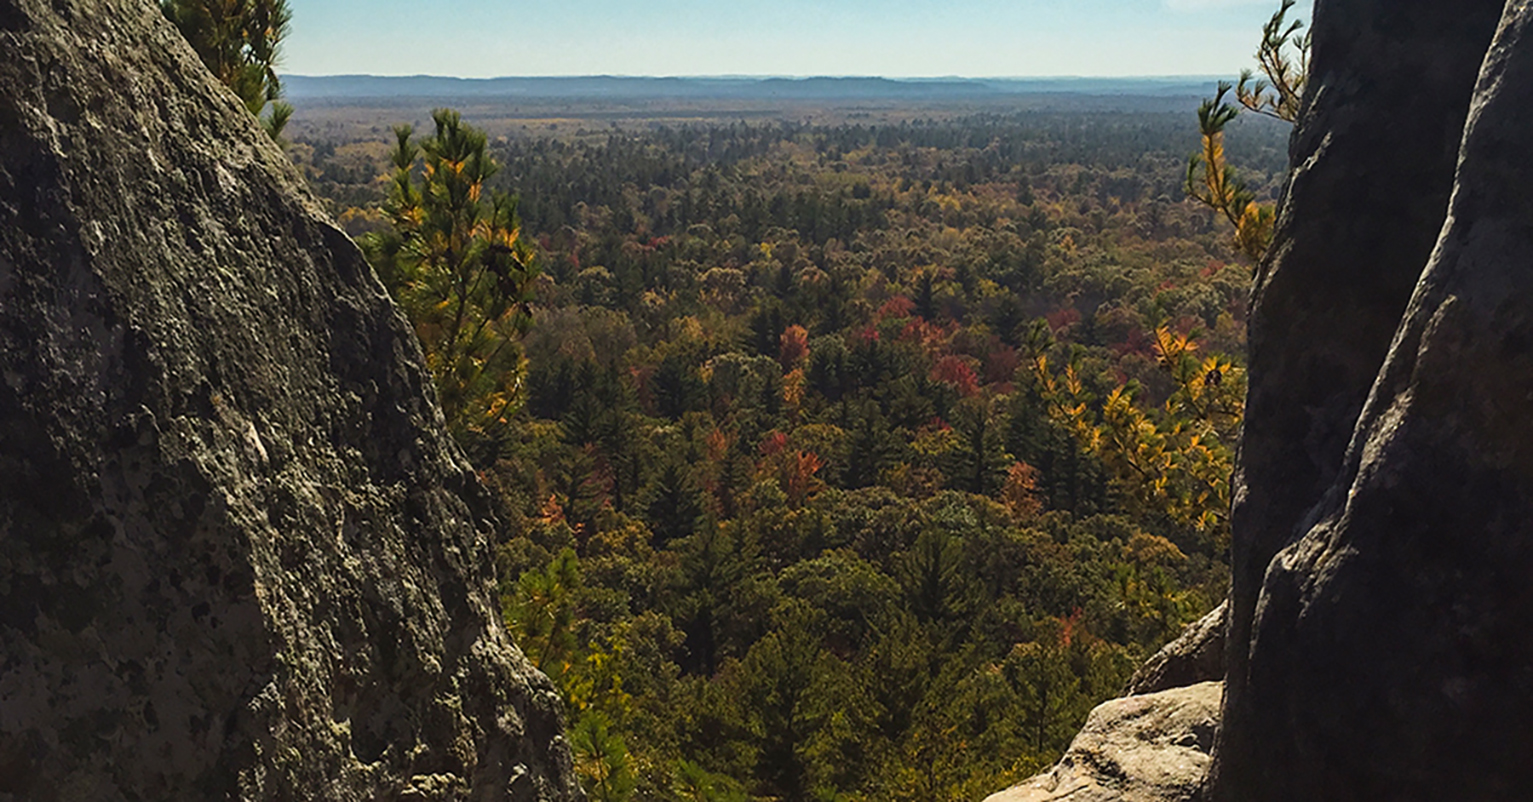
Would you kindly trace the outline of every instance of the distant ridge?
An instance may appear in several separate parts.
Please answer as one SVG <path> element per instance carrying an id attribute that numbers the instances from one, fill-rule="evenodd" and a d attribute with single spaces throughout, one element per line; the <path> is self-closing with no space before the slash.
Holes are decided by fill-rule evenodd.
<path id="1" fill-rule="evenodd" d="M 362 75 L 316 76 L 291 75 L 282 77 L 287 95 L 293 101 L 382 98 L 532 99 L 632 100 L 665 99 L 819 100 L 955 100 L 997 98 L 1012 95 L 1066 94 L 1100 96 L 1187 97 L 1209 94 L 1215 79 L 1202 77 L 966 79 L 962 78 L 894 79 L 875 77 L 745 78 L 741 77 L 705 78 L 593 76 L 567 77 L 512 77 L 473 79 L 432 76 L 380 76 Z"/>

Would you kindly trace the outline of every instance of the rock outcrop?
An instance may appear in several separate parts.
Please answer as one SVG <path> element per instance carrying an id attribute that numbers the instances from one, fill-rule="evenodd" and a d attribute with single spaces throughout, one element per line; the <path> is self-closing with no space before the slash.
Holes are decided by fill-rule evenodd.
<path id="1" fill-rule="evenodd" d="M 1533 1 L 1484 0 L 1450 4 L 1422 0 L 1317 0 L 1309 94 L 1292 142 L 1293 173 L 1285 192 L 1273 249 L 1258 272 L 1250 325 L 1250 391 L 1235 480 L 1233 578 L 1225 643 L 1226 683 L 1214 756 L 1200 798 L 1214 802 L 1513 799 L 1533 788 L 1533 637 L 1533 428 L 1526 419 L 1533 397 L 1533 158 Z M 1211 637 L 1205 620 L 1145 666 L 1133 684 L 1141 692 L 1179 684 Z M 1030 782 L 1037 799 L 1063 798 L 1074 782 L 1092 799 L 1130 799 L 1095 770 L 1080 782 L 1079 759 Z M 1141 798 L 1184 799 L 1174 786 Z M 1159 695 L 1110 702 L 1106 709 Z"/>
<path id="2" fill-rule="evenodd" d="M 1060 762 L 1050 772 L 987 798 L 988 802 L 1187 802 L 1194 799 L 1209 763 L 1222 692 L 1221 683 L 1209 682 L 1148 695 L 1133 696 L 1104 703 L 1094 710 Z"/>
<path id="3" fill-rule="evenodd" d="M 355 246 L 317 209 L 291 167 L 229 92 L 214 82 L 151 0 L 0 0 L 0 800 L 391 799 L 558 800 L 578 798 L 555 690 L 517 652 L 498 621 L 487 538 L 495 525 L 488 498 L 445 433 L 414 338 Z"/>
<path id="4" fill-rule="evenodd" d="M 1228 695 L 1220 741 L 1244 737 L 1247 708 L 1245 663 L 1256 604 L 1265 572 L 1275 554 L 1303 534 L 1305 516 L 1337 478 L 1353 428 L 1443 223 L 1474 80 L 1502 9 L 1503 0 L 1316 0 L 1311 28 L 1313 45 L 1308 98 L 1291 143 L 1292 173 L 1284 193 L 1273 245 L 1257 274 L 1248 326 L 1248 397 L 1233 487 Z M 1234 756 L 1258 752 L 1257 743 L 1244 742 L 1220 749 L 1215 772 L 1243 772 Z"/>
<path id="5" fill-rule="evenodd" d="M 1267 567 L 1254 612 L 1241 687 L 1230 686 L 1211 797 L 1220 801 L 1522 799 L 1533 785 L 1533 612 L 1533 430 L 1527 415 L 1533 400 L 1533 158 L 1533 3 L 1511 0 L 1473 92 L 1456 96 L 1469 112 L 1448 216 L 1353 434 L 1336 482 L 1310 515 L 1307 534 L 1281 550 Z M 1422 28 L 1422 40 L 1464 62 L 1472 50 L 1443 30 Z M 1294 211 L 1300 221 L 1338 212 L 1334 203 Z M 1429 4 L 1449 17 L 1465 14 L 1466 6 Z M 1434 221 L 1406 217 L 1402 232 Z M 1424 11 L 1420 23 L 1447 22 Z"/>
<path id="6" fill-rule="evenodd" d="M 1131 678 L 1128 695 L 1141 695 L 1213 681 L 1222 681 L 1225 669 L 1225 641 L 1228 625 L 1228 603 L 1225 602 L 1186 629 L 1179 637 L 1164 647 L 1141 666 Z"/>

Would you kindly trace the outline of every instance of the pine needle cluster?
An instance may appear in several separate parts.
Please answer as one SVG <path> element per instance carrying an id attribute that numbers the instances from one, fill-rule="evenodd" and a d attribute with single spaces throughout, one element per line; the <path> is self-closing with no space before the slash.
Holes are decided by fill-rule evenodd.
<path id="1" fill-rule="evenodd" d="M 234 91 L 252 115 L 257 116 L 270 136 L 280 142 L 283 129 L 293 113 L 292 106 L 280 101 L 282 88 L 276 69 L 291 21 L 291 13 L 286 0 L 161 0 L 161 11 L 180 31 L 215 77 Z"/>

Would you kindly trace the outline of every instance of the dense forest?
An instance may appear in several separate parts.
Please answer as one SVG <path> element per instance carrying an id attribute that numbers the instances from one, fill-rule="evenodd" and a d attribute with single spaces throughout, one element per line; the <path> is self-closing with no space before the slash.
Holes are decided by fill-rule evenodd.
<path id="1" fill-rule="evenodd" d="M 1187 155 L 1200 146 L 1193 114 L 1033 113 L 867 124 L 629 125 L 492 141 L 452 115 L 437 115 L 434 131 L 342 141 L 296 137 L 289 149 L 415 320 L 440 381 L 450 423 L 503 507 L 505 526 L 496 550 L 506 621 L 524 651 L 565 693 L 578 768 L 592 799 L 977 799 L 1052 763 L 1095 704 L 1118 693 L 1141 660 L 1222 599 L 1227 585 L 1229 464 L 1244 391 L 1241 358 L 1250 269 L 1216 212 L 1186 199 Z M 433 258 L 467 263 L 469 253 L 505 291 L 457 357 L 443 362 L 432 340 L 465 318 L 447 286 L 430 296 L 423 266 Z M 1284 166 L 1286 127 L 1251 116 L 1229 126 L 1229 156 L 1258 198 L 1272 197 Z"/>

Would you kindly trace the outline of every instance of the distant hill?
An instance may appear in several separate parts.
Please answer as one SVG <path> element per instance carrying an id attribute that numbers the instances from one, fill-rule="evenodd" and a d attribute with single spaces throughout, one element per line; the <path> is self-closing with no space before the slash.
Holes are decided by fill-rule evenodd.
<path id="1" fill-rule="evenodd" d="M 1195 77 L 1150 78 L 928 79 L 891 79 L 874 77 L 748 78 L 672 78 L 597 76 L 575 77 L 514 77 L 471 79 L 431 76 L 315 76 L 291 75 L 282 78 L 288 97 L 294 100 L 353 100 L 371 98 L 554 99 L 640 100 L 649 99 L 832 100 L 954 100 L 998 98 L 1010 95 L 1062 94 L 1100 96 L 1185 97 L 1208 94 L 1215 79 Z"/>

